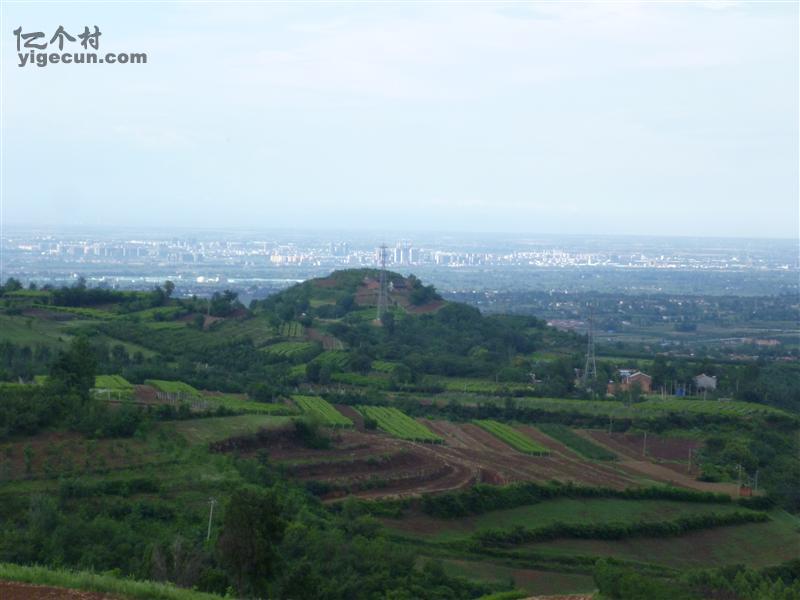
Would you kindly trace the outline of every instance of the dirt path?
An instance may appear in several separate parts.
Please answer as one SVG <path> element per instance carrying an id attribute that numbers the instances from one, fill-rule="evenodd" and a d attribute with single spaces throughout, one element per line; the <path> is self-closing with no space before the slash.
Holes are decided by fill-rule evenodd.
<path id="1" fill-rule="evenodd" d="M 0 581 L 0 599 L 5 600 L 122 600 L 121 596 L 113 595 L 102 593 L 45 586 L 9 581 Z"/>

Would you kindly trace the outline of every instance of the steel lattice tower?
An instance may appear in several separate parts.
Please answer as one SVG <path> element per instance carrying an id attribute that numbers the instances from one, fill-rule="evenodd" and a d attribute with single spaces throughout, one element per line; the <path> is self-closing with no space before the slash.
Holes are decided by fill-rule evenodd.
<path id="1" fill-rule="evenodd" d="M 386 258 L 387 246 L 383 243 L 380 247 L 380 285 L 377 303 L 377 319 L 380 321 L 382 317 L 388 310 L 388 295 L 386 271 Z"/>
<path id="2" fill-rule="evenodd" d="M 586 361 L 583 376 L 583 385 L 586 386 L 595 381 L 597 377 L 597 371 L 595 353 L 594 322 L 594 316 L 592 307 L 589 305 L 589 310 Z"/>

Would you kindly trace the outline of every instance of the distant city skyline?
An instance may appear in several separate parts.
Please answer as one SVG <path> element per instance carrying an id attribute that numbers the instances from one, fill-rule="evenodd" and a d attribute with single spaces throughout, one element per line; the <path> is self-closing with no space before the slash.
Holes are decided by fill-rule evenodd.
<path id="1" fill-rule="evenodd" d="M 603 3 L 459 4 L 165 3 L 141 5 L 60 2 L 2 4 L 2 225 L 53 226 L 306 229 L 332 231 L 489 233 L 543 235 L 651 235 L 696 237 L 797 239 L 800 225 L 798 111 L 798 5 L 794 3 Z M 102 51 L 147 52 L 148 64 L 17 66 L 15 27 L 52 34 L 60 24 L 73 33 L 97 24 Z"/>

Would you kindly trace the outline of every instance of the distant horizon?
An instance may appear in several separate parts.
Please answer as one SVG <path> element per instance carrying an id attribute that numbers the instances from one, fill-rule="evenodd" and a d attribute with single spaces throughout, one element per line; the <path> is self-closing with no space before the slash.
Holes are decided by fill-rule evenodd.
<path id="1" fill-rule="evenodd" d="M 194 232 L 208 234 L 212 233 L 263 234 L 269 233 L 334 235 L 343 234 L 377 237 L 386 236 L 388 241 L 397 241 L 387 236 L 393 236 L 398 239 L 410 235 L 481 236 L 499 236 L 515 238 L 526 236 L 538 236 L 552 238 L 566 237 L 603 238 L 659 239 L 700 240 L 743 240 L 773 242 L 800 242 L 800 230 L 795 237 L 780 237 L 733 235 L 723 236 L 686 234 L 609 233 L 556 232 L 528 231 L 413 229 L 382 230 L 365 227 L 342 228 L 338 227 L 289 227 L 285 226 L 265 227 L 256 227 L 249 225 L 211 226 L 163 225 L 150 225 L 144 226 L 130 225 L 72 224 L 51 225 L 16 222 L 5 222 L 4 227 L 6 233 L 15 230 L 53 232 L 93 233 L 101 231 L 130 232 L 148 236 L 176 231 L 183 235 L 190 235 Z"/>

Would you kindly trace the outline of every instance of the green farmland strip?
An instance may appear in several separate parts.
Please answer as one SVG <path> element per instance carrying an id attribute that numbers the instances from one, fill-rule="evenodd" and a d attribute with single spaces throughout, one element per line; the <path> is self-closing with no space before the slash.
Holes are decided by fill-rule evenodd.
<path id="1" fill-rule="evenodd" d="M 490 433 L 502 441 L 519 451 L 528 454 L 542 456 L 549 454 L 549 450 L 545 448 L 515 429 L 508 425 L 494 420 L 475 420 L 473 423 Z"/>
<path id="2" fill-rule="evenodd" d="M 133 390 L 133 385 L 120 375 L 99 375 L 95 377 L 95 382 L 94 387 L 100 389 L 123 390 L 128 391 Z"/>
<path id="3" fill-rule="evenodd" d="M 557 424 L 541 424 L 536 426 L 540 431 L 562 443 L 569 448 L 587 458 L 597 460 L 615 460 L 617 455 L 603 448 L 580 436 L 567 427 Z"/>
<path id="4" fill-rule="evenodd" d="M 147 379 L 144 383 L 160 391 L 170 393 L 180 393 L 192 395 L 199 395 L 199 391 L 190 385 L 180 381 L 172 381 L 153 379 Z"/>
<path id="5" fill-rule="evenodd" d="M 361 405 L 356 409 L 364 416 L 375 420 L 379 428 L 393 436 L 402 439 L 420 442 L 442 443 L 443 439 L 432 432 L 426 427 L 397 409 L 389 407 L 371 406 Z"/>
<path id="6" fill-rule="evenodd" d="M 314 396 L 309 396 L 295 395 L 291 397 L 295 403 L 303 413 L 316 415 L 324 421 L 326 425 L 334 427 L 353 427 L 353 422 L 338 411 L 332 405 L 322 398 Z"/>

